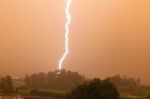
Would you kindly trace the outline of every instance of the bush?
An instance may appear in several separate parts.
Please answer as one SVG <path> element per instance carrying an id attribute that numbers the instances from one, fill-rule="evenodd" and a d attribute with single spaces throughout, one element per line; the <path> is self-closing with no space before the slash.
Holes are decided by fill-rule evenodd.
<path id="1" fill-rule="evenodd" d="M 104 80 L 104 81 L 98 79 L 94 79 L 94 80 L 87 81 L 84 83 L 80 85 L 74 89 L 69 93 L 67 94 L 66 99 L 119 99 L 119 95 L 117 90 L 115 86 L 108 80 Z"/>

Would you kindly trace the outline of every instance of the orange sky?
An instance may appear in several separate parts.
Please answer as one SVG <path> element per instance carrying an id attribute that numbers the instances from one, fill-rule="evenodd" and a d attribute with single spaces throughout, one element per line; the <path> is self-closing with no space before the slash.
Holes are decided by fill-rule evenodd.
<path id="1" fill-rule="evenodd" d="M 109 76 L 117 74 L 126 75 L 133 77 L 141 77 L 144 83 L 150 83 L 150 25 L 150 0 L 73 0 L 71 10 L 72 18 L 70 38 L 70 52 L 68 57 L 67 57 L 63 66 L 67 69 L 80 72 L 85 75 L 89 77 L 99 77 L 103 78 Z M 64 49 L 63 46 L 64 34 L 65 12 L 64 14 L 65 6 L 65 0 L 1 0 L 0 3 L 0 62 L 1 69 L 0 70 L 0 74 L 23 75 L 26 73 L 30 73 L 34 72 L 45 71 L 45 72 L 56 69 L 58 61 L 62 54 Z"/>

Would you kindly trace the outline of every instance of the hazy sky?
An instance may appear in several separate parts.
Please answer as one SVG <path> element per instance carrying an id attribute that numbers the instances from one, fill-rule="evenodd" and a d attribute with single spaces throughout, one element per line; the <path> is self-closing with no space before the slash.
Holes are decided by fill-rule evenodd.
<path id="1" fill-rule="evenodd" d="M 64 63 L 63 67 L 70 70 L 77 71 L 89 77 L 99 77 L 103 78 L 109 76 L 117 74 L 125 75 L 133 77 L 140 77 L 144 83 L 150 83 L 150 15 L 150 0 L 73 0 L 71 10 L 72 18 L 69 47 L 70 48 L 70 52 Z M 0 74 L 10 74 L 15 76 L 22 75 L 26 73 L 30 73 L 42 71 L 48 72 L 57 68 L 58 62 L 64 50 L 64 36 L 65 12 L 64 14 L 65 6 L 65 0 L 0 0 L 0 67 Z"/>

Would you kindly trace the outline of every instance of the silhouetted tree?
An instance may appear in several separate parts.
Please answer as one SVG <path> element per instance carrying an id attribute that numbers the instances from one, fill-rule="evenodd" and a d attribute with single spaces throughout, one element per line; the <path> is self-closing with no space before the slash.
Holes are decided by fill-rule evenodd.
<path id="1" fill-rule="evenodd" d="M 31 75 L 29 75 L 25 77 L 24 81 L 26 85 L 27 86 L 31 88 L 44 88 L 59 89 L 71 89 L 78 85 L 79 84 L 84 82 L 85 81 L 85 77 L 81 75 L 77 72 L 73 72 L 64 70 L 62 70 L 60 75 L 57 75 L 57 71 L 52 72 L 48 72 L 47 74 L 42 72 L 33 74 Z"/>
<path id="2" fill-rule="evenodd" d="M 119 91 L 120 92 L 126 92 L 131 94 L 134 95 L 140 94 L 140 87 L 141 89 L 140 79 L 139 78 L 137 79 L 129 78 L 125 76 L 124 78 L 119 75 L 117 75 L 109 78 L 112 83 L 115 84 L 115 85 Z"/>
<path id="3" fill-rule="evenodd" d="M 1 79 L 0 87 L 2 90 L 5 89 L 5 78 L 3 76 Z"/>
<path id="4" fill-rule="evenodd" d="M 5 91 L 8 92 L 12 92 L 13 90 L 13 82 L 11 76 L 6 76 L 5 80 L 6 79 L 5 83 L 6 87 L 5 85 Z"/>
<path id="5" fill-rule="evenodd" d="M 99 79 L 95 79 L 93 80 L 87 81 L 84 83 L 80 85 L 71 91 L 66 97 L 66 99 L 119 99 L 119 95 L 117 90 L 115 86 L 108 80 L 105 80 L 103 81 Z"/>
<path id="6" fill-rule="evenodd" d="M 13 82 L 11 76 L 5 76 L 7 77 L 3 77 L 1 78 L 1 82 L 0 86 L 3 91 L 9 93 L 9 92 L 13 92 Z"/>

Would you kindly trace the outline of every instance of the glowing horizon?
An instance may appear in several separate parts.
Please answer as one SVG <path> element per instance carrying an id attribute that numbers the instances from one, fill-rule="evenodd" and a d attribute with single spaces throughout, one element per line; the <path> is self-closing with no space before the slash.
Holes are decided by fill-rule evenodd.
<path id="1" fill-rule="evenodd" d="M 61 58 L 60 59 L 58 67 L 59 73 L 58 71 L 58 75 L 61 71 L 63 63 L 65 59 L 69 52 L 69 35 L 70 29 L 69 28 L 71 21 L 71 16 L 69 11 L 70 9 L 70 7 L 72 0 L 67 0 L 66 4 L 67 2 L 65 11 L 67 22 L 66 20 L 65 29 L 65 51 Z"/>

